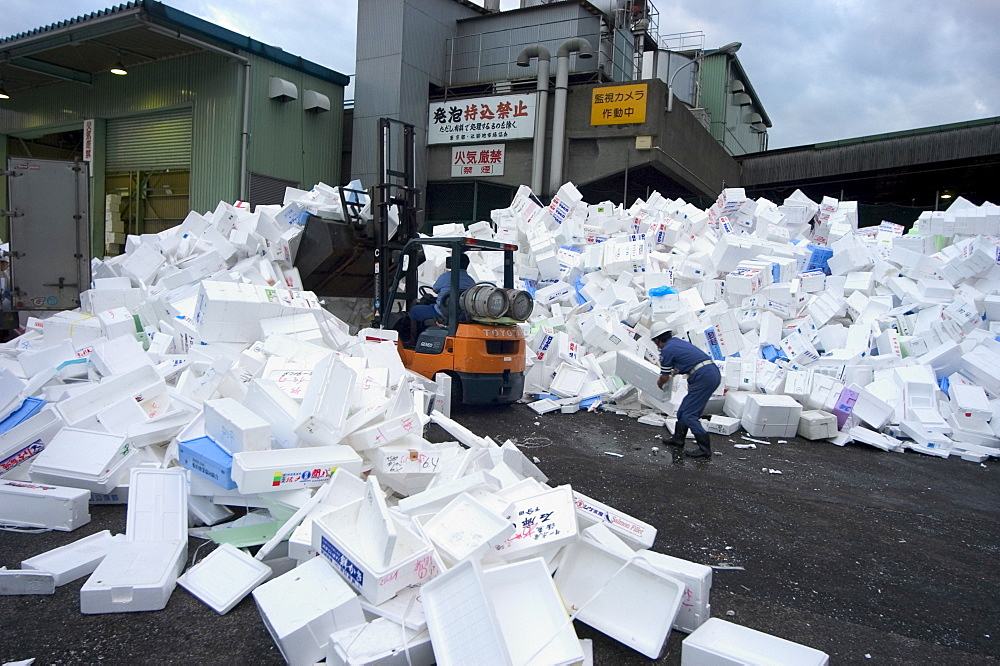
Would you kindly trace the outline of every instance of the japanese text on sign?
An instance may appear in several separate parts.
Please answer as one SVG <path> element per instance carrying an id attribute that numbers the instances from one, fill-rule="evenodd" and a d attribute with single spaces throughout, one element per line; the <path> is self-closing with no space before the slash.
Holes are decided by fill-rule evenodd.
<path id="1" fill-rule="evenodd" d="M 646 119 L 647 84 L 635 84 L 609 87 L 594 88 L 592 92 L 591 119 L 591 125 L 628 124 L 644 123 Z"/>
<path id="2" fill-rule="evenodd" d="M 535 93 L 466 99 L 431 103 L 429 107 L 428 126 L 428 144 L 464 143 L 493 139 L 516 139 L 533 137 L 535 118 Z"/>
<path id="3" fill-rule="evenodd" d="M 452 147 L 451 172 L 452 177 L 499 176 L 504 174 L 505 144 L 493 144 L 489 145 Z"/>

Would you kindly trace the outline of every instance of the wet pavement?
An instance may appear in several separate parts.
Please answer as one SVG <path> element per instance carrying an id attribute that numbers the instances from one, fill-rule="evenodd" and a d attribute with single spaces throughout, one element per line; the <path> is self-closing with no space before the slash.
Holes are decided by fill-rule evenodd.
<path id="1" fill-rule="evenodd" d="M 658 527 L 654 550 L 715 567 L 711 597 L 712 615 L 827 652 L 833 664 L 995 664 L 1000 656 L 1000 575 L 1000 484 L 997 464 L 884 452 L 861 445 L 838 446 L 798 439 L 758 438 L 772 443 L 739 450 L 743 434 L 712 437 L 715 454 L 711 460 L 683 459 L 658 439 L 665 429 L 639 424 L 635 419 L 606 412 L 538 415 L 522 404 L 506 408 L 457 410 L 452 416 L 475 433 L 500 442 L 511 438 L 549 476 L 551 485 L 570 484 L 588 496 Z M 58 588 L 53 596 L 0 597 L 0 662 L 36 657 L 38 663 L 282 663 L 250 596 L 222 617 L 178 586 L 163 612 L 87 616 L 79 613 L 80 580 Z M 71 533 L 20 534 L 0 532 L 0 565 L 18 569 L 21 560 L 103 529 L 124 531 L 125 506 L 92 507 L 93 522 Z M 646 664 L 652 660 L 577 622 L 578 636 L 593 639 L 595 664 Z M 680 664 L 682 633 L 673 631 L 660 664 Z M 426 434 L 434 442 L 451 438 L 434 424 Z M 191 540 L 190 557 L 202 542 Z"/>

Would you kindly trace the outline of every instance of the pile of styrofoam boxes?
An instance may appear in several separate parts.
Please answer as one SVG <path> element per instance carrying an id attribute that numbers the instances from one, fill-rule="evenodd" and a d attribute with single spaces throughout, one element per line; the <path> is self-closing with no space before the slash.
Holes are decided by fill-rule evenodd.
<path id="1" fill-rule="evenodd" d="M 56 587 L 84 577 L 79 606 L 84 614 L 162 610 L 178 584 L 222 615 L 251 594 L 267 629 L 288 662 L 357 664 L 405 654 L 409 663 L 579 663 L 589 651 L 569 620 L 580 619 L 652 658 L 659 657 L 671 628 L 691 633 L 710 618 L 711 568 L 652 551 L 657 528 L 565 486 L 550 487 L 544 474 L 514 444 L 477 436 L 447 416 L 448 383 L 429 381 L 403 369 L 391 331 L 355 330 L 320 307 L 315 295 L 298 289 L 294 261 L 299 204 L 273 208 L 220 205 L 212 214 L 191 213 L 181 226 L 156 235 L 129 238 L 124 256 L 94 262 L 94 287 L 82 294 L 86 309 L 30 321 L 25 334 L 0 348 L 0 524 L 71 531 L 90 521 L 90 504 L 127 503 L 123 533 L 99 532 L 30 558 L 0 575 L 3 593 L 53 594 Z M 608 359 L 586 354 L 560 330 L 547 341 L 562 367 L 547 385 L 567 398 L 618 390 Z M 646 359 L 645 347 L 616 319 L 594 315 L 587 323 L 609 353 L 628 355 L 618 368 L 666 408 L 671 394 L 656 395 L 656 369 Z M 626 276 L 638 266 L 643 246 L 630 239 L 613 259 Z M 189 535 L 209 540 L 218 546 L 185 570 Z M 607 280 L 608 300 L 634 300 L 631 286 Z M 455 440 L 431 444 L 423 433 L 432 420 Z M 500 266 L 483 257 L 472 269 L 486 279 Z M 469 232 L 493 235 L 490 225 L 477 225 Z M 552 319 L 542 332 L 564 327 Z M 572 195 L 562 208 L 575 211 Z"/>
<path id="2" fill-rule="evenodd" d="M 655 320 L 670 323 L 675 333 L 703 350 L 719 364 L 724 379 L 707 412 L 721 416 L 706 424 L 713 433 L 733 434 L 733 418 L 758 436 L 802 436 L 843 445 L 852 440 L 890 451 L 909 449 L 939 456 L 958 455 L 977 462 L 1000 454 L 1000 343 L 995 339 L 1000 331 L 1000 206 L 957 200 L 947 211 L 921 214 L 907 234 L 901 225 L 885 222 L 876 227 L 858 228 L 856 203 L 824 197 L 819 205 L 798 191 L 779 206 L 765 199 L 749 200 L 741 188 L 727 188 L 707 211 L 655 193 L 625 209 L 608 203 L 588 205 L 571 183 L 565 184 L 546 208 L 523 186 L 509 208 L 493 211 L 494 239 L 518 243 L 517 274 L 536 299 L 536 308 L 525 328 L 530 353 L 525 389 L 539 398 L 530 404 L 539 414 L 602 407 L 670 426 L 686 391 L 685 378 L 676 376 L 666 392 L 655 387 L 657 350 L 646 335 Z"/>

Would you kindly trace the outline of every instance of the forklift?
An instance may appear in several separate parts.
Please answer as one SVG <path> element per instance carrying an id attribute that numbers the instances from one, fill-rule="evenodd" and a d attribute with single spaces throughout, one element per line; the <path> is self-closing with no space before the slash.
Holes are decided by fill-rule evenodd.
<path id="1" fill-rule="evenodd" d="M 503 405 L 517 402 L 523 395 L 526 346 L 520 323 L 530 316 L 534 303 L 529 293 L 514 288 L 513 268 L 516 245 L 462 237 L 419 238 L 416 232 L 417 194 L 415 187 L 415 135 L 413 125 L 382 117 L 379 122 L 379 160 L 380 184 L 373 188 L 372 201 L 375 246 L 373 327 L 396 330 L 398 351 L 405 367 L 433 381 L 438 372 L 451 377 L 453 401 L 474 405 Z M 414 305 L 435 303 L 437 297 L 428 286 L 418 287 L 418 267 L 424 260 L 424 247 L 435 246 L 449 250 L 451 289 L 441 304 L 441 315 L 432 326 L 424 328 L 410 318 L 409 311 Z M 462 292 L 458 282 L 463 258 L 467 252 L 503 252 L 503 287 L 481 282 Z M 389 236 L 390 212 L 393 207 L 398 224 L 393 240 Z M 394 273 L 391 283 L 385 278 Z"/>
<path id="2" fill-rule="evenodd" d="M 518 324 L 530 316 L 534 303 L 529 293 L 513 287 L 513 256 L 517 245 L 463 237 L 414 238 L 407 242 L 396 262 L 397 270 L 388 292 L 398 295 L 383 302 L 383 311 L 378 314 L 376 326 L 394 330 L 398 333 L 397 347 L 405 367 L 430 379 L 440 372 L 450 375 L 452 384 L 452 399 L 467 404 L 505 405 L 515 402 L 523 396 L 526 347 L 523 331 Z M 450 290 L 440 304 L 442 314 L 429 326 L 425 327 L 411 318 L 409 312 L 414 305 L 435 303 L 437 297 L 429 287 L 418 285 L 417 268 L 426 246 L 442 247 L 450 251 Z M 461 259 L 467 252 L 504 252 L 503 287 L 481 281 L 462 292 L 459 288 Z M 404 308 L 392 311 L 393 304 L 400 301 Z"/>

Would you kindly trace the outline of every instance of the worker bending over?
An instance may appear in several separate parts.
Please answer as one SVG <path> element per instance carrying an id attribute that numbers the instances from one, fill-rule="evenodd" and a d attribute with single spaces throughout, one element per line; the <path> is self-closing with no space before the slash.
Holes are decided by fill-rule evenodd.
<path id="1" fill-rule="evenodd" d="M 688 391 L 681 403 L 677 413 L 677 421 L 673 437 L 665 443 L 683 447 L 688 430 L 694 433 L 696 445 L 694 449 L 685 449 L 683 454 L 689 457 L 707 457 L 711 455 L 710 436 L 701 424 L 700 419 L 709 399 L 721 382 L 721 373 L 709 356 L 689 342 L 673 337 L 669 326 L 662 322 L 655 322 L 650 331 L 650 337 L 660 351 L 660 376 L 657 383 L 660 388 L 675 374 L 686 374 Z"/>

